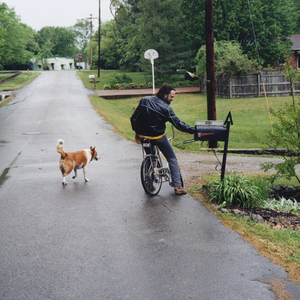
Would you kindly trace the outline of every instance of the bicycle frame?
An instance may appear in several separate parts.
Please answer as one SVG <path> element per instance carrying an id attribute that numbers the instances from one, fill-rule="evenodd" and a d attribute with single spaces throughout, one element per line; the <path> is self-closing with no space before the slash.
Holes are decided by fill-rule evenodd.
<path id="1" fill-rule="evenodd" d="M 141 177 L 142 185 L 145 191 L 148 195 L 153 196 L 157 195 L 159 192 L 163 183 L 168 181 L 170 186 L 173 186 L 172 178 L 168 162 L 165 166 L 163 165 L 160 153 L 161 153 L 158 146 L 151 143 L 151 141 L 148 137 L 144 136 L 141 140 L 143 156 L 143 159 L 141 167 Z M 182 188 L 184 185 L 181 174 L 180 176 L 181 183 Z M 169 140 L 170 142 L 174 137 L 174 129 L 172 125 L 173 136 Z"/>
<path id="2" fill-rule="evenodd" d="M 143 161 L 147 156 L 150 157 L 151 164 L 154 171 L 155 176 L 161 176 L 164 180 L 163 182 L 169 181 L 169 182 L 171 186 L 170 175 L 170 171 L 168 161 L 165 167 L 163 165 L 160 153 L 161 153 L 157 145 L 151 145 L 151 141 L 146 137 L 145 137 L 143 142 L 142 143 Z M 147 154 L 147 153 L 145 149 L 145 148 L 149 148 L 151 153 Z M 154 154 L 152 150 L 154 148 L 155 152 Z M 157 165 L 163 166 L 161 167 L 157 167 Z"/>

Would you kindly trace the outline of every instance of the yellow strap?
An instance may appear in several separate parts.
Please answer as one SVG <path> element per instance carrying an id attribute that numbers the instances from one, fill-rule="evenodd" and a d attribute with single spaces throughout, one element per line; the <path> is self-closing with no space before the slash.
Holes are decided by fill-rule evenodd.
<path id="1" fill-rule="evenodd" d="M 141 138 L 148 138 L 150 140 L 154 140 L 162 138 L 164 135 L 163 133 L 162 135 L 154 137 L 147 136 L 141 135 L 138 136 Z"/>

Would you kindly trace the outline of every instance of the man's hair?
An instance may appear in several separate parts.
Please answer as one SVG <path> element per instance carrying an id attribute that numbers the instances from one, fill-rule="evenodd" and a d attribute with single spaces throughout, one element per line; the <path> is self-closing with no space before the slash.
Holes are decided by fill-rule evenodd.
<path id="1" fill-rule="evenodd" d="M 157 94 L 155 95 L 159 98 L 163 100 L 164 100 L 164 95 L 169 95 L 173 89 L 175 92 L 175 88 L 172 86 L 168 84 L 164 84 L 159 90 Z"/>

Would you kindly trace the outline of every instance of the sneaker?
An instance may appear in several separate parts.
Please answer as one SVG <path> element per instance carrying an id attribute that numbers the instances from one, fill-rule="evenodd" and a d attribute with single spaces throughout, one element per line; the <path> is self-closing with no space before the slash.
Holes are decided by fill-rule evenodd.
<path id="1" fill-rule="evenodd" d="M 180 186 L 178 187 L 174 187 L 175 193 L 177 195 L 187 194 L 187 190 Z"/>

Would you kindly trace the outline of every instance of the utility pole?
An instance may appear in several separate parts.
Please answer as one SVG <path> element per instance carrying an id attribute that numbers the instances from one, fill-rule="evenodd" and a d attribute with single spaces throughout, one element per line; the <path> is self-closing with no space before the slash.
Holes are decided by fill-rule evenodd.
<path id="1" fill-rule="evenodd" d="M 101 24 L 101 0 L 99 0 L 99 19 L 98 17 L 99 21 L 98 34 L 98 78 L 100 78 L 100 42 L 101 36 L 100 32 Z"/>
<path id="2" fill-rule="evenodd" d="M 215 91 L 215 74 L 214 51 L 214 44 L 213 21 L 213 0 L 205 0 L 205 20 L 206 42 L 206 55 L 207 77 L 207 120 L 216 120 L 216 114 Z M 209 148 L 217 148 L 217 141 L 209 141 Z"/>
<path id="3" fill-rule="evenodd" d="M 92 70 L 92 42 L 93 34 L 92 30 L 93 26 L 92 24 L 92 20 L 98 18 L 96 17 L 92 17 L 92 14 L 90 14 L 90 17 L 85 18 L 90 20 L 91 37 L 90 41 L 91 51 L 90 67 L 90 70 Z"/>

